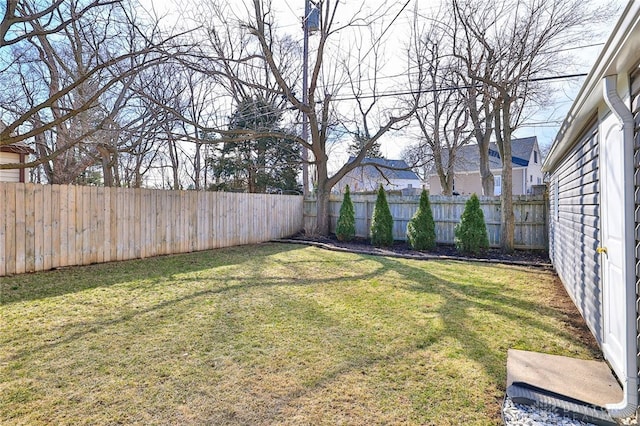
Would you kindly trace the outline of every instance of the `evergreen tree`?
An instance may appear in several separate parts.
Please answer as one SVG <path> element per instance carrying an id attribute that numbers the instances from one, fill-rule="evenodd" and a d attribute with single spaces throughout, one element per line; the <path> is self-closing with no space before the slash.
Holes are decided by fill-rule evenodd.
<path id="1" fill-rule="evenodd" d="M 434 248 L 436 244 L 436 240 L 435 225 L 429 199 L 429 193 L 424 189 L 421 194 L 419 207 L 407 226 L 407 235 L 408 241 L 411 247 L 416 250 L 429 250 Z"/>
<path id="2" fill-rule="evenodd" d="M 215 181 L 215 189 L 231 190 L 264 193 L 273 190 L 292 191 L 299 191 L 297 176 L 300 169 L 300 146 L 293 138 L 262 137 L 254 138 L 251 133 L 247 133 L 247 138 L 241 141 L 227 142 L 220 147 L 215 156 L 207 159 L 208 165 L 212 168 Z M 287 133 L 279 125 L 281 118 L 282 112 L 273 105 L 260 97 L 248 97 L 239 104 L 237 109 L 230 118 L 229 130 L 241 130 L 245 129 L 254 131 Z"/>
<path id="3" fill-rule="evenodd" d="M 391 246 L 393 243 L 393 220 L 383 187 L 380 185 L 374 210 L 371 227 L 371 243 L 375 246 Z"/>
<path id="4" fill-rule="evenodd" d="M 361 151 L 370 139 L 366 134 L 364 134 L 358 130 L 358 133 L 354 135 L 353 142 L 349 144 L 348 150 L 349 154 L 354 157 L 358 156 Z M 368 158 L 383 158 L 380 148 L 380 141 L 375 141 L 367 151 L 366 156 Z"/>
<path id="5" fill-rule="evenodd" d="M 355 236 L 355 216 L 354 207 L 350 197 L 349 185 L 347 185 L 340 211 L 336 229 L 336 237 L 341 241 L 351 241 Z"/>
<path id="6" fill-rule="evenodd" d="M 461 252 L 477 254 L 484 250 L 488 249 L 489 244 L 484 215 L 480 207 L 480 203 L 476 194 L 472 194 L 469 200 L 466 202 L 465 207 L 460 223 L 456 226 L 454 239 L 456 247 Z"/>

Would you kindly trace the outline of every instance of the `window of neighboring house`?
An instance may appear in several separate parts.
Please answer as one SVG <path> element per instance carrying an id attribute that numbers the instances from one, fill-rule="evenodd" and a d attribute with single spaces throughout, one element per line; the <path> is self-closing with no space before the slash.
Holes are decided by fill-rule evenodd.
<path id="1" fill-rule="evenodd" d="M 500 175 L 496 175 L 495 177 L 494 175 L 494 195 L 501 195 L 501 177 Z"/>
<path id="2" fill-rule="evenodd" d="M 542 184 L 542 178 L 538 177 L 537 180 L 537 184 L 540 185 Z"/>
<path id="3" fill-rule="evenodd" d="M 533 152 L 534 156 L 534 163 L 536 163 L 537 165 L 538 161 L 538 155 L 537 151 L 534 150 Z"/>
<path id="4" fill-rule="evenodd" d="M 534 176 L 530 175 L 530 183 L 534 182 L 533 181 L 533 177 Z"/>

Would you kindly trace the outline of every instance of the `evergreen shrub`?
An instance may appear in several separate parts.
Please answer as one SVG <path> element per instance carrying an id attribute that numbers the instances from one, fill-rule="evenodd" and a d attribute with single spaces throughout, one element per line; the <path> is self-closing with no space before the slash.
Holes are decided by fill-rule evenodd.
<path id="1" fill-rule="evenodd" d="M 420 201 L 418 209 L 409 222 L 407 226 L 407 239 L 411 247 L 415 250 L 430 250 L 434 248 L 436 244 L 436 240 L 435 225 L 429 199 L 429 191 L 423 190 L 420 197 Z"/>
<path id="2" fill-rule="evenodd" d="M 457 250 L 464 253 L 468 253 L 477 254 L 489 248 L 488 236 L 483 212 L 480 207 L 480 203 L 476 193 L 472 195 L 465 205 L 465 209 L 462 215 L 460 223 L 456 226 L 454 239 Z"/>
<path id="3" fill-rule="evenodd" d="M 393 220 L 383 187 L 381 185 L 378 192 L 371 225 L 371 243 L 375 246 L 391 246 L 393 243 Z"/>
<path id="4" fill-rule="evenodd" d="M 336 236 L 339 241 L 351 241 L 355 236 L 355 216 L 354 207 L 350 197 L 350 192 L 348 184 L 347 186 L 341 206 L 336 229 Z"/>

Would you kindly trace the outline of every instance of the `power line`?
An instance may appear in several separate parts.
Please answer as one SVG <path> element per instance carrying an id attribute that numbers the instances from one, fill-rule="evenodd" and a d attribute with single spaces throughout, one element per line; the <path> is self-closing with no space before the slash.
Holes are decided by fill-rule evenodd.
<path id="1" fill-rule="evenodd" d="M 356 96 L 348 96 L 332 98 L 331 101 L 349 101 L 361 99 L 368 99 L 375 98 L 414 95 L 420 93 L 430 93 L 454 90 L 465 89 L 471 86 L 448 86 L 439 88 L 416 91 L 412 90 L 402 91 L 386 92 L 378 94 L 372 94 Z M 556 76 L 547 76 L 528 79 L 529 82 L 545 82 L 584 77 L 589 74 L 584 73 L 577 74 L 568 74 Z M 283 113 L 298 111 L 296 107 L 291 106 L 279 109 L 278 112 Z M 217 117 L 228 117 L 234 114 L 236 110 L 230 110 L 224 113 L 218 112 Z M 258 114 L 252 117 L 259 118 L 264 116 L 273 115 L 274 111 Z M 531 125 L 552 124 L 554 120 L 540 122 L 532 122 Z M 318 100 L 317 105 L 325 101 Z"/>
<path id="2" fill-rule="evenodd" d="M 376 94 L 332 98 L 333 100 L 338 101 L 365 99 L 384 97 L 399 96 L 414 95 L 422 93 L 429 93 L 451 91 L 451 90 L 468 89 L 473 86 L 448 86 L 432 89 L 426 89 L 417 91 L 415 90 L 387 92 Z M 584 77 L 588 75 L 587 73 L 581 73 L 579 74 L 571 74 L 556 76 L 541 77 L 524 80 L 524 82 L 539 82 L 560 80 Z"/>

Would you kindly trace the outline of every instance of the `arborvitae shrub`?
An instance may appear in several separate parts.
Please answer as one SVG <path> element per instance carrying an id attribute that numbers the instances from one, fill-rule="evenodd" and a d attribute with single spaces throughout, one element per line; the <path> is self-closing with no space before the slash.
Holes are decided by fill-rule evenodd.
<path id="1" fill-rule="evenodd" d="M 391 246 L 393 243 L 393 221 L 386 197 L 385 191 L 381 185 L 378 191 L 377 198 L 373 214 L 371 229 L 371 243 L 375 246 Z"/>
<path id="2" fill-rule="evenodd" d="M 485 222 L 483 213 L 480 207 L 480 203 L 476 194 L 473 194 L 467 202 L 460 222 L 455 229 L 455 244 L 457 249 L 462 252 L 477 254 L 484 250 L 488 249 L 489 245 Z"/>
<path id="3" fill-rule="evenodd" d="M 436 240 L 435 225 L 429 199 L 429 195 L 427 191 L 423 190 L 420 197 L 420 203 L 418 209 L 409 222 L 407 226 L 407 238 L 411 247 L 416 250 L 429 250 L 434 248 L 436 244 Z"/>
<path id="4" fill-rule="evenodd" d="M 336 229 L 336 236 L 339 241 L 351 241 L 355 236 L 355 218 L 354 207 L 350 197 L 349 187 L 347 184 L 340 211 Z"/>

